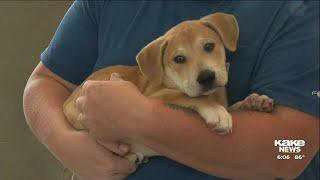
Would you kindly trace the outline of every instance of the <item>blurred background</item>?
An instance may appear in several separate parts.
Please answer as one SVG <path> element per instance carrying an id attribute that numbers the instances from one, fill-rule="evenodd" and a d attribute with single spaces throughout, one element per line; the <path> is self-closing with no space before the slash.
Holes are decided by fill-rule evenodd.
<path id="1" fill-rule="evenodd" d="M 72 2 L 70 1 L 0 1 L 0 180 L 57 180 L 62 178 L 62 173 L 63 167 L 48 151 L 43 145 L 41 145 L 29 129 L 25 121 L 22 108 L 22 99 L 24 87 L 28 77 L 34 68 L 38 63 L 40 54 L 49 43 L 60 21 Z"/>

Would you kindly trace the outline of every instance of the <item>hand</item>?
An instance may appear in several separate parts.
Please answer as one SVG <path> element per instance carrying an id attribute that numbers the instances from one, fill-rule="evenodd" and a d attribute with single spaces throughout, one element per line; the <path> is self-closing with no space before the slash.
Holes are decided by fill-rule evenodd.
<path id="1" fill-rule="evenodd" d="M 55 153 L 59 158 L 62 163 L 67 167 L 76 173 L 77 177 L 84 180 L 88 180 L 123 179 L 136 170 L 136 166 L 127 160 L 115 154 L 122 155 L 126 154 L 129 150 L 128 146 L 122 146 L 116 143 L 104 142 L 104 146 L 108 148 L 108 149 L 105 148 L 98 143 L 87 133 L 83 131 L 78 131 L 66 134 L 61 138 L 60 145 L 54 147 L 61 147 L 61 149 L 56 150 Z M 109 148 L 112 152 L 108 150 Z"/>
<path id="2" fill-rule="evenodd" d="M 147 112 L 149 99 L 142 95 L 136 86 L 131 82 L 122 80 L 116 73 L 111 75 L 110 81 L 87 81 L 83 86 L 84 94 L 76 100 L 77 105 L 81 113 L 77 119 L 94 135 L 105 140 L 118 141 L 124 138 L 135 136 L 131 132 L 137 132 L 137 127 L 139 127 L 139 121 L 145 112 Z"/>

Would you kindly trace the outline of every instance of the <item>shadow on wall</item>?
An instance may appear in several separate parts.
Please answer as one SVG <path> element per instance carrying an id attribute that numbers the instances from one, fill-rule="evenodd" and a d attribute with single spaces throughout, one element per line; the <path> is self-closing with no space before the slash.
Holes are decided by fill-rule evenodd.
<path id="1" fill-rule="evenodd" d="M 22 100 L 23 90 L 28 77 L 34 68 L 38 64 L 40 54 L 48 44 L 65 12 L 72 2 L 54 1 L 35 1 L 31 2 L 5 1 L 0 1 L 0 103 L 0 179 L 7 180 L 18 180 L 22 179 L 31 180 L 56 180 L 62 178 L 62 166 L 38 141 L 30 131 L 24 119 L 22 107 Z"/>

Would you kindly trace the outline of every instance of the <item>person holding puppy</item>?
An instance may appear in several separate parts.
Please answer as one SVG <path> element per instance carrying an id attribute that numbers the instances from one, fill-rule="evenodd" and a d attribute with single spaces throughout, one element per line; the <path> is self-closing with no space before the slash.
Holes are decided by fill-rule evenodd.
<path id="1" fill-rule="evenodd" d="M 185 2 L 139 1 L 130 2 L 120 1 L 76 1 L 71 7 L 60 24 L 53 39 L 41 56 L 41 61 L 32 74 L 26 86 L 24 97 L 24 108 L 27 121 L 34 133 L 65 166 L 71 169 L 82 179 L 217 179 L 221 178 L 268 179 L 282 178 L 287 179 L 298 178 L 318 178 L 319 120 L 319 98 L 312 95 L 312 91 L 319 90 L 319 63 L 317 63 L 319 42 L 317 18 L 319 6 L 319 2 L 247 2 L 189 1 Z M 74 130 L 68 123 L 62 111 L 62 104 L 74 89 L 91 73 L 104 67 L 118 64 L 135 65 L 135 55 L 147 44 L 163 34 L 177 23 L 191 19 L 196 19 L 215 12 L 225 12 L 234 15 L 238 20 L 240 31 L 240 38 L 236 52 L 226 54 L 230 64 L 229 81 L 227 88 L 229 105 L 243 99 L 251 93 L 266 94 L 274 99 L 277 105 L 274 112 L 270 114 L 248 111 L 232 113 L 233 123 L 233 133 L 224 137 L 209 131 L 197 115 L 182 111 L 171 109 L 158 102 L 148 99 L 131 83 L 113 75 L 109 81 L 92 81 L 85 84 L 85 100 L 78 105 L 83 113 L 90 113 L 91 119 L 85 122 L 89 132 L 100 136 L 99 140 L 95 139 L 88 133 Z M 121 156 L 127 153 L 131 148 L 118 142 L 125 137 L 133 138 L 157 151 L 166 157 L 153 158 L 139 169 Z M 287 160 L 276 159 L 279 152 L 273 141 L 282 139 L 297 140 L 303 139 L 306 143 L 301 152 L 306 156 L 300 160 L 291 159 Z"/>

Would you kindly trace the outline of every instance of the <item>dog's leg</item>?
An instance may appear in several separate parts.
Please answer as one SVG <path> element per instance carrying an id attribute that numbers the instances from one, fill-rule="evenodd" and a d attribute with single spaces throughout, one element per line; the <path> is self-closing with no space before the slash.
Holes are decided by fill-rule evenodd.
<path id="1" fill-rule="evenodd" d="M 227 134 L 232 132 L 232 117 L 225 107 L 219 104 L 214 103 L 208 104 L 201 104 L 190 101 L 189 104 L 184 103 L 186 102 L 179 104 L 176 100 L 175 102 L 175 106 L 182 107 L 197 113 L 203 118 L 207 125 L 210 130 L 222 135 Z"/>
<path id="2" fill-rule="evenodd" d="M 134 165 L 139 165 L 145 162 L 146 157 L 144 157 L 143 153 L 137 152 L 132 152 L 132 151 L 130 152 L 123 157 L 125 158 L 130 161 L 130 162 L 136 164 Z"/>
<path id="3" fill-rule="evenodd" d="M 128 139 L 124 139 L 120 142 L 131 145 L 130 146 L 130 152 L 124 156 L 127 159 L 131 162 L 137 165 L 147 162 L 147 158 L 149 157 L 158 156 L 159 154 L 148 147 L 134 140 L 130 139 L 126 138 Z"/>
<path id="4" fill-rule="evenodd" d="M 172 98 L 164 99 L 165 96 L 161 96 L 163 101 L 163 98 L 167 104 L 188 109 L 198 113 L 205 121 L 207 124 L 209 129 L 216 132 L 220 134 L 226 134 L 231 132 L 232 126 L 232 118 L 230 114 L 226 109 L 225 107 L 215 102 L 214 100 L 210 101 L 203 101 L 203 99 L 197 98 L 192 98 L 183 95 L 179 96 L 175 96 L 175 98 Z"/>
<path id="5" fill-rule="evenodd" d="M 195 106 L 195 111 L 199 113 L 200 116 L 204 119 L 207 124 L 208 128 L 213 131 L 223 135 L 223 134 L 227 134 L 232 132 L 232 117 L 228 111 L 227 112 L 226 108 L 221 105 L 213 103 L 209 105 L 203 105 L 196 107 Z"/>
<path id="6" fill-rule="evenodd" d="M 230 111 L 241 110 L 253 110 L 263 112 L 272 112 L 274 108 L 274 100 L 269 97 L 265 95 L 259 95 L 255 93 L 253 93 L 247 97 L 242 101 L 236 103 L 230 107 L 229 108 L 228 110 Z"/>

